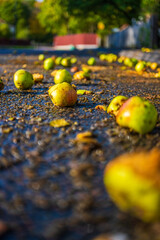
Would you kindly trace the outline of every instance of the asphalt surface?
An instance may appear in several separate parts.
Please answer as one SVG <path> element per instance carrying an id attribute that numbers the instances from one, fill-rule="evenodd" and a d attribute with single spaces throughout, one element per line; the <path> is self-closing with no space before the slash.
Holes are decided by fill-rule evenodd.
<path id="1" fill-rule="evenodd" d="M 146 224 L 135 218 L 119 211 L 110 199 L 103 184 L 103 174 L 106 164 L 114 158 L 125 152 L 130 152 L 140 149 L 151 149 L 156 146 L 160 148 L 160 125 L 159 120 L 153 132 L 142 136 L 116 125 L 115 119 L 104 111 L 94 108 L 98 105 L 108 105 L 111 99 L 120 94 L 130 97 L 136 95 L 144 97 L 153 103 L 160 114 L 160 106 L 159 89 L 160 83 L 159 79 L 141 76 L 129 70 L 131 69 L 122 70 L 121 66 L 115 63 L 109 64 L 97 61 L 99 68 L 95 68 L 91 74 L 91 80 L 74 80 L 73 84 L 79 89 L 91 90 L 93 94 L 79 96 L 77 104 L 71 108 L 58 108 L 53 105 L 48 95 L 48 88 L 54 84 L 51 75 L 51 71 L 44 71 L 42 63 L 37 63 L 37 55 L 23 54 L 19 55 L 18 52 L 0 55 L 0 75 L 6 87 L 0 92 L 0 199 L 0 239 L 5 240 L 78 240 L 92 240 L 100 234 L 104 233 L 111 236 L 111 239 L 124 240 L 158 240 L 160 225 L 159 223 Z M 43 83 L 34 85 L 32 90 L 20 91 L 15 88 L 13 81 L 13 73 L 22 67 L 33 73 L 42 73 L 44 77 Z M 76 144 L 74 140 L 79 132 L 91 131 L 97 141 L 86 144 L 81 143 Z M 62 118 L 70 121 L 70 126 L 61 128 L 50 127 L 50 120 Z M 78 57 L 78 64 L 79 69 L 82 63 L 86 63 L 87 58 Z"/>

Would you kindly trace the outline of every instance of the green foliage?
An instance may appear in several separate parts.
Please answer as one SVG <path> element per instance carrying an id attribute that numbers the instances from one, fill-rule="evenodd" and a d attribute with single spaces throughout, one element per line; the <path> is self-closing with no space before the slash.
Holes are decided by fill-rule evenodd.
<path id="1" fill-rule="evenodd" d="M 69 33 L 93 32 L 97 32 L 101 36 L 102 36 L 111 32 L 112 28 L 119 27 L 126 22 L 130 23 L 132 18 L 137 18 L 140 8 L 140 1 L 130 0 L 123 1 L 119 0 L 89 0 L 91 1 L 85 0 L 44 0 L 41 6 L 41 11 L 39 14 L 39 20 L 41 24 L 46 30 L 48 32 L 60 35 L 63 35 Z M 97 25 L 100 20 L 105 24 L 106 28 L 103 30 L 97 30 Z"/>
<path id="2" fill-rule="evenodd" d="M 22 18 L 26 20 L 26 24 L 28 20 L 30 15 L 30 9 L 28 5 L 24 2 L 20 0 L 1 0 L 0 9 L 0 14 L 1 18 L 7 22 L 9 24 L 16 25 L 17 21 Z"/>
<path id="3" fill-rule="evenodd" d="M 0 26 L 0 37 L 5 38 L 9 38 L 11 34 L 10 35 L 10 30 L 8 24 L 6 23 L 1 23 Z"/>
<path id="4" fill-rule="evenodd" d="M 89 0 L 91 1 L 85 0 L 69 0 L 68 3 L 68 11 L 73 14 L 75 15 L 79 15 L 79 14 L 83 15 L 88 14 L 88 12 L 92 11 L 100 16 L 104 19 L 108 19 L 113 15 L 115 15 L 117 19 L 117 23 L 119 19 L 122 19 L 129 23 L 134 16 L 134 18 L 138 17 L 139 12 L 140 8 L 140 2 L 142 1 L 128 0 L 123 1 L 119 0 Z"/>
<path id="5" fill-rule="evenodd" d="M 46 30 L 48 32 L 53 33 L 57 33 L 57 31 L 60 35 L 64 35 L 67 34 L 69 17 L 67 10 L 67 0 L 44 0 L 44 1 L 41 6 L 41 11 L 38 16 L 39 20 L 41 24 Z"/>
<path id="6" fill-rule="evenodd" d="M 23 39 L 28 40 L 30 36 L 30 32 L 28 28 L 23 28 L 25 29 L 22 29 L 18 31 L 17 30 L 16 37 L 18 39 Z"/>
<path id="7" fill-rule="evenodd" d="M 159 13 L 160 15 L 160 1 L 158 0 L 142 0 L 141 6 L 142 12 L 143 13 L 150 13 L 148 14 Z"/>

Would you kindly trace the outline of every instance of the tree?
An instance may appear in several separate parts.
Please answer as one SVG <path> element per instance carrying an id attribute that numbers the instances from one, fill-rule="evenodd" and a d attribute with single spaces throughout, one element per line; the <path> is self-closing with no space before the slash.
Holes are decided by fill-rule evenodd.
<path id="1" fill-rule="evenodd" d="M 38 16 L 38 18 L 41 24 L 46 30 L 48 32 L 50 32 L 54 34 L 64 35 L 67 34 L 68 30 L 68 25 L 69 17 L 67 9 L 67 0 L 44 0 L 44 1 L 41 5 L 41 10 Z"/>
<path id="2" fill-rule="evenodd" d="M 5 38 L 9 38 L 10 36 L 10 31 L 9 27 L 7 23 L 0 23 L 0 37 Z"/>
<path id="3" fill-rule="evenodd" d="M 33 6 L 34 0 L 6 0 L 0 0 L 0 15 L 2 19 L 6 21 L 6 23 L 7 23 L 14 26 L 16 30 L 17 25 L 19 25 L 18 30 L 20 30 L 20 26 L 21 25 L 23 29 L 24 27 L 27 28 L 28 22 L 31 12 L 31 7 Z M 23 24 L 20 24 L 19 23 L 19 21 L 22 23 L 23 20 Z"/>
<path id="4" fill-rule="evenodd" d="M 141 14 L 145 20 L 146 17 L 150 17 L 151 29 L 151 47 L 153 48 L 157 48 L 159 46 L 159 40 L 158 29 L 160 26 L 160 0 L 142 0 L 141 7 Z"/>
<path id="5" fill-rule="evenodd" d="M 121 19 L 122 21 L 122 18 L 125 23 L 130 23 L 133 17 L 135 18 L 138 17 L 138 13 L 139 15 L 141 1 L 129 0 L 122 1 L 120 0 L 89 0 L 91 1 L 85 0 L 68 0 L 68 11 L 74 15 L 78 14 L 85 15 L 89 12 L 91 11 L 97 14 L 103 18 L 108 19 L 114 14 L 118 14 L 116 15 L 117 19 Z"/>

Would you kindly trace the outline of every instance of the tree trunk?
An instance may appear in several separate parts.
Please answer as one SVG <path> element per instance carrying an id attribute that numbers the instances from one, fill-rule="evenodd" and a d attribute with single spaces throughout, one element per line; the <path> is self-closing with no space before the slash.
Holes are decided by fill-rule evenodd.
<path id="1" fill-rule="evenodd" d="M 158 44 L 159 46 L 158 41 L 158 15 L 156 14 L 152 14 L 150 22 L 151 22 L 151 48 L 154 48 L 152 49 L 158 48 Z"/>

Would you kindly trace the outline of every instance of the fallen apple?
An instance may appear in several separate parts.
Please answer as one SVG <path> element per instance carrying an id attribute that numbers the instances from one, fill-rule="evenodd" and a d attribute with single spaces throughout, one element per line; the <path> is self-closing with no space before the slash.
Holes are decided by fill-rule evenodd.
<path id="1" fill-rule="evenodd" d="M 32 74 L 23 69 L 19 69 L 21 70 L 16 71 L 14 75 L 14 83 L 16 87 L 17 88 L 22 90 L 26 90 L 31 88 L 33 86 L 34 82 Z"/>
<path id="2" fill-rule="evenodd" d="M 135 70 L 138 72 L 142 71 L 143 69 L 144 71 L 145 66 L 144 62 L 138 62 L 135 67 Z"/>
<path id="3" fill-rule="evenodd" d="M 43 61 L 45 58 L 44 54 L 40 54 L 38 57 L 39 61 Z"/>
<path id="4" fill-rule="evenodd" d="M 137 96 L 133 96 L 126 101 L 119 110 L 117 115 L 116 117 L 116 121 L 119 125 L 123 127 L 127 127 L 136 132 L 141 133 L 139 134 L 144 134 L 149 132 L 152 131 L 155 126 L 157 121 L 158 113 L 156 109 L 153 104 L 149 102 L 149 101 Z"/>
<path id="5" fill-rule="evenodd" d="M 50 88 L 48 92 L 51 99 L 54 104 L 54 105 L 62 107 L 71 106 L 75 105 L 75 104 L 77 100 L 77 93 L 75 89 L 68 83 L 67 82 L 63 82 L 55 85 L 51 87 Z"/>
<path id="6" fill-rule="evenodd" d="M 89 66 L 90 65 L 91 66 L 96 64 L 96 61 L 94 57 L 90 57 L 92 58 L 89 58 L 87 62 Z"/>
<path id="7" fill-rule="evenodd" d="M 72 57 L 71 60 L 71 64 L 75 64 L 77 62 L 77 58 L 76 57 Z"/>
<path id="8" fill-rule="evenodd" d="M 134 65 L 134 64 L 130 58 L 125 58 L 124 63 L 125 65 L 129 67 L 133 67 Z"/>
<path id="9" fill-rule="evenodd" d="M 90 78 L 90 74 L 86 72 L 82 71 L 77 71 L 79 72 L 76 72 L 73 76 L 74 79 L 79 80 L 87 79 L 88 81 Z"/>
<path id="10" fill-rule="evenodd" d="M 109 194 L 112 199 L 119 208 L 123 211 L 128 212 L 147 222 L 160 220 L 160 157 L 160 150 L 155 148 L 150 151 L 143 151 L 123 154 L 111 161 L 106 167 L 104 173 L 104 183 Z"/>
<path id="11" fill-rule="evenodd" d="M 57 71 L 55 75 L 54 80 L 55 84 L 56 84 L 60 83 L 65 82 L 71 83 L 72 79 L 72 77 L 70 73 L 65 69 L 61 69 Z"/>
<path id="12" fill-rule="evenodd" d="M 61 63 L 62 57 L 57 57 L 55 60 L 55 64 L 58 65 L 62 64 Z"/>
<path id="13" fill-rule="evenodd" d="M 45 70 L 49 70 L 54 68 L 54 62 L 53 58 L 47 58 L 44 62 L 44 68 Z"/>
<path id="14" fill-rule="evenodd" d="M 159 65 L 155 62 L 154 62 L 150 64 L 150 67 L 152 70 L 156 70 L 158 66 Z"/>
<path id="15" fill-rule="evenodd" d="M 65 57 L 67 58 L 63 58 L 61 61 L 61 65 L 65 67 L 71 67 L 71 61 L 70 57 Z"/>

